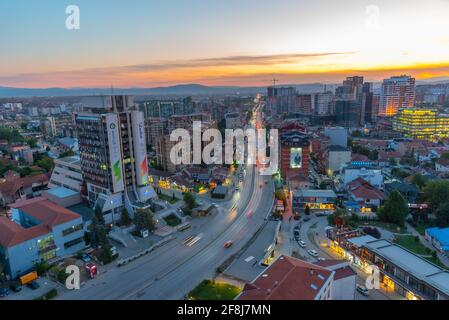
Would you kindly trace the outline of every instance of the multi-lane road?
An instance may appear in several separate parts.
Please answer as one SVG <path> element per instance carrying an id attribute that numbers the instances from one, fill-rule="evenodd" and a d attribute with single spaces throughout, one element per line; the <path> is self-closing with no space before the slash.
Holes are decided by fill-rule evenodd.
<path id="1" fill-rule="evenodd" d="M 176 239 L 151 253 L 121 268 L 112 268 L 108 272 L 89 282 L 79 290 L 65 292 L 60 295 L 60 299 L 88 300 L 93 299 L 130 299 L 134 300 L 145 299 L 181 299 L 202 280 L 213 277 L 218 267 L 246 244 L 263 224 L 265 220 L 271 212 L 274 200 L 274 186 L 271 177 L 260 176 L 257 167 L 249 164 L 246 169 L 247 173 L 242 190 L 235 194 L 232 201 L 226 204 L 218 214 L 206 224 L 192 229 L 186 233 L 178 234 Z M 186 245 L 185 238 L 196 237 L 198 241 L 191 246 Z M 234 245 L 229 249 L 224 248 L 224 244 L 229 241 L 233 241 Z"/>

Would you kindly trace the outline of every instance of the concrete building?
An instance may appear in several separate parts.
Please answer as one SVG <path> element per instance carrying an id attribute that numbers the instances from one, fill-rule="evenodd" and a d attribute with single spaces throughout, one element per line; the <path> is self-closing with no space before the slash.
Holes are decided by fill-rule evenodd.
<path id="1" fill-rule="evenodd" d="M 312 210 L 334 210 L 337 198 L 337 196 L 333 190 L 299 190 L 293 191 L 292 208 L 297 211 L 305 209 L 308 206 Z"/>
<path id="2" fill-rule="evenodd" d="M 360 120 L 361 114 L 360 112 L 361 110 L 356 100 L 344 100 L 340 99 L 336 100 L 335 107 L 335 111 L 336 121 L 337 125 L 342 126 L 348 128 L 355 128 L 360 126 Z"/>
<path id="3" fill-rule="evenodd" d="M 76 113 L 75 118 L 78 132 L 81 166 L 83 177 L 87 184 L 88 200 L 92 207 L 100 208 L 105 215 L 105 219 L 110 222 L 114 220 L 114 216 L 119 216 L 120 211 L 124 206 L 132 215 L 137 208 L 145 208 L 151 206 L 151 199 L 157 196 L 148 179 L 148 169 L 147 148 L 143 112 L 137 111 L 132 98 L 128 96 L 105 96 L 101 97 L 90 97 L 85 105 L 90 112 Z"/>
<path id="4" fill-rule="evenodd" d="M 435 140 L 439 138 L 445 138 L 449 137 L 449 114 L 441 114 L 436 109 L 424 108 L 407 108 L 399 110 L 393 121 L 393 129 L 398 132 L 399 132 L 405 137 L 421 139 Z"/>
<path id="5" fill-rule="evenodd" d="M 6 272 L 13 280 L 30 271 L 36 263 L 74 254 L 85 247 L 84 238 L 83 222 L 81 216 L 73 212 L 51 202 L 44 198 L 36 198 L 28 200 L 20 201 L 10 206 L 12 218 L 0 217 L 0 259 L 6 268 Z"/>
<path id="6" fill-rule="evenodd" d="M 49 184 L 49 188 L 55 188 L 62 187 L 67 188 L 76 192 L 80 192 L 83 180 L 82 173 L 81 164 L 79 156 L 73 156 L 54 160 L 55 166 L 50 179 Z"/>
<path id="7" fill-rule="evenodd" d="M 281 174 L 284 179 L 288 179 L 288 177 L 299 173 L 307 176 L 309 171 L 311 144 L 309 136 L 303 132 L 286 130 L 283 134 L 281 130 L 279 147 L 280 149 L 280 166 Z"/>
<path id="8" fill-rule="evenodd" d="M 379 108 L 379 115 L 388 117 L 396 115 L 401 108 L 409 108 L 414 107 L 415 101 L 415 79 L 410 76 L 403 75 L 389 78 L 384 80 L 382 84 L 380 97 Z"/>
<path id="9" fill-rule="evenodd" d="M 382 169 L 375 167 L 365 167 L 350 165 L 344 167 L 341 176 L 342 182 L 345 187 L 351 182 L 359 178 L 361 178 L 368 182 L 373 186 L 377 188 L 382 189 L 383 184 L 383 180 Z"/>
<path id="10" fill-rule="evenodd" d="M 330 144 L 334 146 L 340 146 L 344 148 L 348 148 L 348 129 L 341 127 L 327 127 L 325 128 L 324 129 L 324 135 L 330 139 Z"/>
<path id="11" fill-rule="evenodd" d="M 226 127 L 226 129 L 243 129 L 244 124 L 243 117 L 242 119 L 243 115 L 241 113 L 233 112 L 234 113 L 229 113 L 225 115 Z"/>
<path id="12" fill-rule="evenodd" d="M 337 145 L 330 145 L 327 151 L 326 164 L 326 172 L 328 176 L 332 177 L 335 173 L 340 172 L 343 166 L 351 161 L 351 151 L 344 147 Z"/>
<path id="13" fill-rule="evenodd" d="M 267 92 L 267 110 L 272 116 L 277 114 L 288 113 L 292 113 L 295 108 L 296 96 L 296 90 L 292 87 L 268 87 Z"/>

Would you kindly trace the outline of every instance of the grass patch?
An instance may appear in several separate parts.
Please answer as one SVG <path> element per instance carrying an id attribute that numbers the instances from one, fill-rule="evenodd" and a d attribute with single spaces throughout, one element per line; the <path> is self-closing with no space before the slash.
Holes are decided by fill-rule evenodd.
<path id="1" fill-rule="evenodd" d="M 178 217 L 173 214 L 164 218 L 164 219 L 169 226 L 174 227 L 181 224 L 182 222 Z"/>
<path id="2" fill-rule="evenodd" d="M 423 236 L 425 236 L 425 230 L 434 226 L 430 223 L 420 223 L 415 227 L 414 227 L 418 233 L 419 233 Z"/>
<path id="3" fill-rule="evenodd" d="M 175 197 L 174 199 L 172 196 L 169 196 L 164 194 L 160 194 L 158 195 L 159 199 L 169 202 L 170 204 L 174 204 L 178 202 L 179 201 L 181 200 Z"/>
<path id="4" fill-rule="evenodd" d="M 367 226 L 378 227 L 391 232 L 394 233 L 403 234 L 407 233 L 407 231 L 405 227 L 400 227 L 395 224 L 375 220 L 371 221 L 360 221 L 358 224 L 359 227 Z"/>
<path id="5" fill-rule="evenodd" d="M 204 280 L 194 289 L 188 294 L 189 299 L 194 300 L 233 300 L 241 291 L 241 289 L 235 286 L 225 283 L 218 283 L 208 280 Z"/>
<path id="6" fill-rule="evenodd" d="M 396 238 L 395 243 L 419 255 L 431 256 L 431 251 L 420 242 L 416 237 L 407 235 L 396 236 Z"/>

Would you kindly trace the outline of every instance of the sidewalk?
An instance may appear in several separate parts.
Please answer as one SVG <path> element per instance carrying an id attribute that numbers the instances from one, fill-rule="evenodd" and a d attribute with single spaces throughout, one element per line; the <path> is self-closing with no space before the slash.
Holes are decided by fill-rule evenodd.
<path id="1" fill-rule="evenodd" d="M 437 251 L 435 247 L 425 239 L 425 237 L 420 234 L 420 233 L 416 231 L 416 229 L 407 222 L 406 221 L 406 226 L 407 230 L 411 235 L 420 237 L 419 238 L 421 243 L 426 247 L 432 250 L 437 252 L 437 256 L 442 263 L 447 267 L 449 268 L 449 258 L 443 254 Z"/>

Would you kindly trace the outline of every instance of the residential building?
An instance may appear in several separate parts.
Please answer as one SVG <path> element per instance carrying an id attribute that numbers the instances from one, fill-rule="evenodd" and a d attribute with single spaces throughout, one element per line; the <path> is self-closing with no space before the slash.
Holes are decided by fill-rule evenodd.
<path id="1" fill-rule="evenodd" d="M 280 156 L 280 168 L 283 179 L 288 179 L 288 177 L 300 173 L 308 176 L 309 169 L 311 144 L 309 135 L 303 132 L 295 130 L 291 131 L 286 129 L 285 131 L 281 131 L 280 138 L 279 137 L 280 142 L 279 146 L 280 150 L 279 154 Z"/>
<path id="2" fill-rule="evenodd" d="M 384 80 L 382 84 L 380 97 L 379 108 L 379 116 L 385 116 L 390 117 L 396 115 L 400 109 L 405 108 L 410 108 L 414 106 L 415 102 L 415 79 L 410 76 L 403 75 L 389 78 Z"/>
<path id="3" fill-rule="evenodd" d="M 85 247 L 84 238 L 83 222 L 81 216 L 69 210 L 55 204 L 44 198 L 34 198 L 34 199 L 19 201 L 11 206 L 11 219 L 4 216 L 0 218 L 0 258 L 6 269 L 6 273 L 13 279 L 21 276 L 30 271 L 36 263 L 43 261 L 50 261 L 56 258 L 72 255 L 79 251 Z"/>
<path id="4" fill-rule="evenodd" d="M 443 158 L 439 159 L 435 162 L 435 169 L 437 172 L 448 173 L 449 173 L 449 159 Z"/>
<path id="5" fill-rule="evenodd" d="M 347 148 L 348 144 L 348 131 L 346 128 L 340 127 L 326 127 L 324 131 L 324 135 L 330 139 L 330 143 L 331 145 L 340 146 L 346 148 Z"/>
<path id="6" fill-rule="evenodd" d="M 377 188 L 381 189 L 383 185 L 383 177 L 381 168 L 366 166 L 359 166 L 350 165 L 343 167 L 343 169 L 341 177 L 343 185 L 346 186 L 351 182 L 357 179 L 357 178 L 361 178 L 368 182 L 373 186 Z"/>
<path id="7" fill-rule="evenodd" d="M 366 213 L 377 212 L 377 210 L 383 203 L 386 197 L 383 192 L 373 186 L 368 182 L 361 178 L 357 178 L 357 179 L 349 183 L 347 187 L 350 198 L 358 204 L 360 209 L 362 213 Z"/>
<path id="8" fill-rule="evenodd" d="M 338 99 L 335 103 L 335 111 L 336 121 L 337 125 L 342 126 L 348 128 L 354 128 L 360 126 L 360 108 L 356 100 L 346 100 Z"/>
<path id="9" fill-rule="evenodd" d="M 282 255 L 257 277 L 252 282 L 245 285 L 242 292 L 236 299 L 240 300 L 333 300 L 332 291 L 335 271 L 294 258 Z"/>
<path id="10" fill-rule="evenodd" d="M 344 147 L 337 145 L 330 145 L 327 151 L 326 172 L 328 176 L 332 177 L 335 173 L 340 172 L 343 166 L 351 161 L 351 151 Z"/>
<path id="11" fill-rule="evenodd" d="M 296 96 L 296 90 L 292 87 L 268 87 L 267 92 L 268 97 L 267 100 L 267 108 L 270 114 L 273 115 L 285 113 L 292 113 L 295 108 Z"/>

